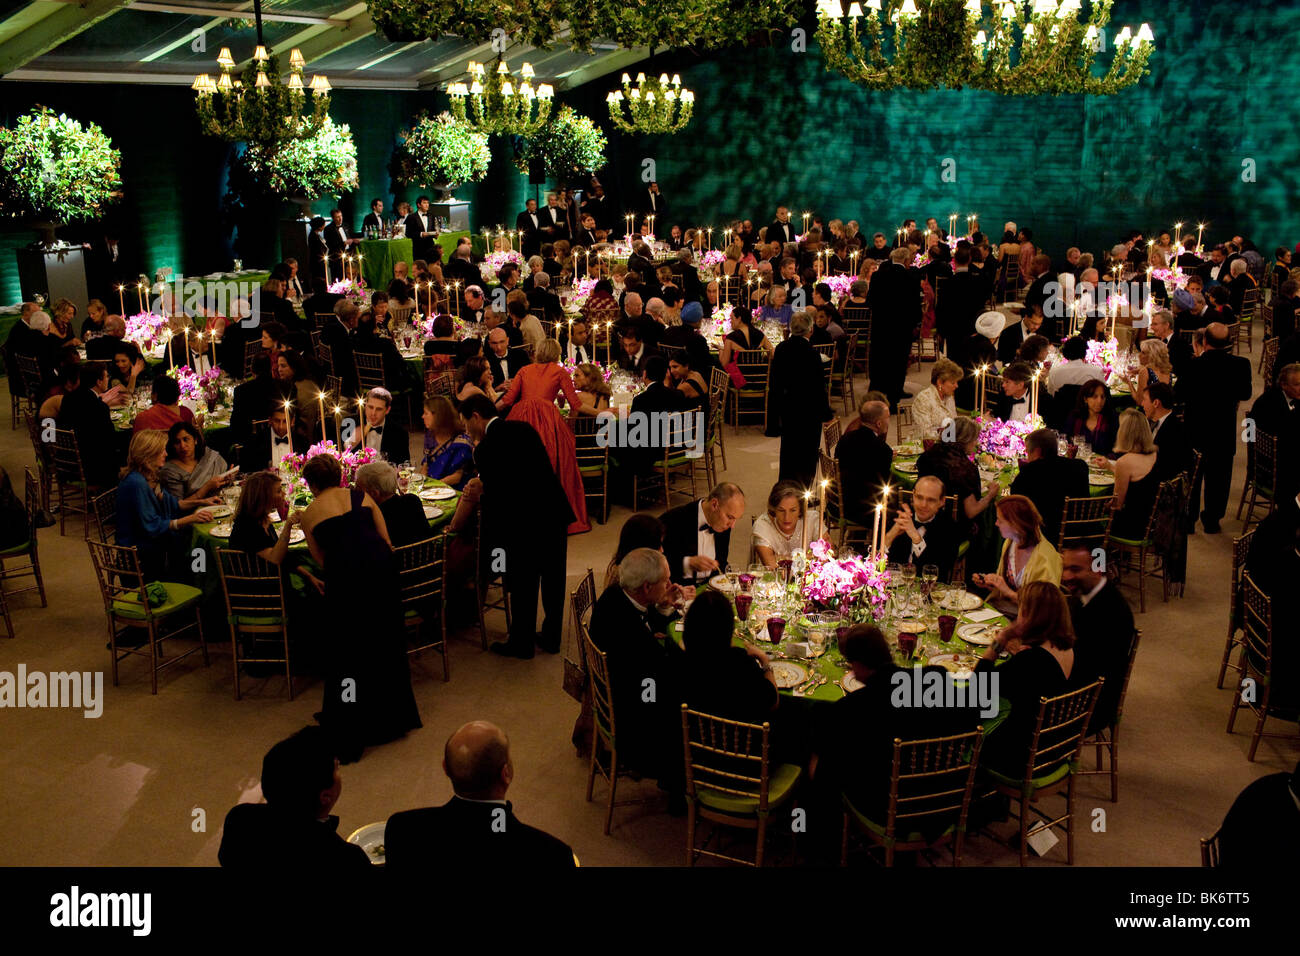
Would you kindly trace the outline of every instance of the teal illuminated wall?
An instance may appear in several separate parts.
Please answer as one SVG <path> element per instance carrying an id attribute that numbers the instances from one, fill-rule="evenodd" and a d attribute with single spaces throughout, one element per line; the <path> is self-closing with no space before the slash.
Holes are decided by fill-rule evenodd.
<path id="1" fill-rule="evenodd" d="M 695 118 L 685 132 L 668 138 L 610 135 L 609 166 L 600 174 L 617 208 L 639 196 L 642 159 L 653 158 L 675 222 L 716 225 L 735 215 L 769 222 L 778 201 L 892 233 L 902 219 L 975 212 L 991 232 L 1009 218 L 1034 229 L 1040 245 L 1058 255 L 1070 243 L 1099 252 L 1128 228 L 1168 228 L 1175 221 L 1209 220 L 1212 242 L 1241 231 L 1265 250 L 1300 239 L 1291 209 L 1300 193 L 1300 135 L 1290 102 L 1300 81 L 1300 57 L 1293 50 L 1300 27 L 1300 4 L 1266 0 L 1247 5 L 1127 0 L 1116 5 L 1114 24 L 1151 22 L 1159 47 L 1141 86 L 1113 97 L 1001 97 L 970 91 L 871 93 L 825 71 L 815 46 L 796 54 L 783 36 L 772 47 L 744 49 L 704 58 L 678 53 L 657 58 L 645 70 L 679 72 L 697 96 Z M 120 211 L 124 242 L 136 244 L 144 270 L 165 266 L 193 274 L 228 268 L 235 253 L 251 265 L 269 266 L 276 256 L 274 224 L 286 207 L 270 203 L 229 222 L 221 214 L 228 146 L 198 135 L 191 92 L 183 87 L 0 83 L 0 122 L 8 123 L 38 102 L 104 126 L 122 152 L 127 198 Z M 443 108 L 442 95 L 373 91 L 340 91 L 334 96 L 333 116 L 351 126 L 359 148 L 361 187 L 339 203 L 356 226 L 373 196 L 414 199 L 419 189 L 394 188 L 387 171 L 395 134 L 420 108 Z M 471 202 L 474 228 L 512 223 L 535 188 L 513 167 L 511 142 L 495 138 L 489 178 L 456 193 Z M 12 249 L 30 241 L 31 234 L 8 224 L 0 229 L 0 302 L 14 302 L 19 294 Z M 563 96 L 609 129 L 604 97 L 618 82 L 615 73 Z M 954 160 L 955 182 L 943 182 L 944 159 Z M 1255 176 L 1243 178 L 1245 160 L 1253 161 Z"/>

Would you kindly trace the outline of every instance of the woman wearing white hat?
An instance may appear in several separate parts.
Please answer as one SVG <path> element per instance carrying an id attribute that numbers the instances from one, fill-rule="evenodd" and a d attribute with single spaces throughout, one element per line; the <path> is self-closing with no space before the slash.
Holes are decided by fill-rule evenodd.
<path id="1" fill-rule="evenodd" d="M 977 415 L 980 411 L 974 408 L 975 403 L 977 371 L 983 367 L 997 371 L 996 344 L 1006 323 L 1006 318 L 1002 312 L 989 311 L 981 314 L 975 321 L 976 332 L 966 342 L 966 376 L 959 384 L 955 399 L 958 408 L 974 410 Z"/>

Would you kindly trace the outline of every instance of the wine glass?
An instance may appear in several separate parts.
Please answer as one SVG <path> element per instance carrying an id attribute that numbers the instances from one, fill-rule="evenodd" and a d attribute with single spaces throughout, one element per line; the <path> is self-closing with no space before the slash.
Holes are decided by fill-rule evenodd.
<path id="1" fill-rule="evenodd" d="M 930 564 L 923 566 L 921 574 L 923 591 L 927 601 L 932 601 L 934 587 L 938 580 L 939 574 L 939 570 L 937 565 Z"/>
<path id="2" fill-rule="evenodd" d="M 910 609 L 913 605 L 912 601 L 913 589 L 916 578 L 916 567 L 910 563 L 901 565 L 900 572 L 902 599 L 904 606 Z"/>

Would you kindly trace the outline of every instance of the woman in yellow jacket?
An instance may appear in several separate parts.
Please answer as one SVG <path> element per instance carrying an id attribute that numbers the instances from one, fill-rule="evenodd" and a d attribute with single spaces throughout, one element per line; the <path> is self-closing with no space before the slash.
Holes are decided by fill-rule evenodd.
<path id="1" fill-rule="evenodd" d="M 1015 617 L 1019 592 L 1024 585 L 1036 581 L 1045 581 L 1060 586 L 1062 563 L 1060 555 L 1042 533 L 1042 518 L 1029 498 L 1022 495 L 1010 495 L 1001 499 L 996 506 L 998 529 L 1005 538 L 996 573 L 972 575 L 974 584 L 991 589 L 990 598 L 996 608 Z"/>

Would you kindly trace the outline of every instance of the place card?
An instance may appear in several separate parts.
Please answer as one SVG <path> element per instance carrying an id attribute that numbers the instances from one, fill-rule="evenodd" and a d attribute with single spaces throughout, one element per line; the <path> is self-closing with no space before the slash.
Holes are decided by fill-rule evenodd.
<path id="1" fill-rule="evenodd" d="M 979 623 L 999 618 L 1003 616 L 999 611 L 989 608 L 982 608 L 962 615 L 967 620 L 972 622 Z"/>

